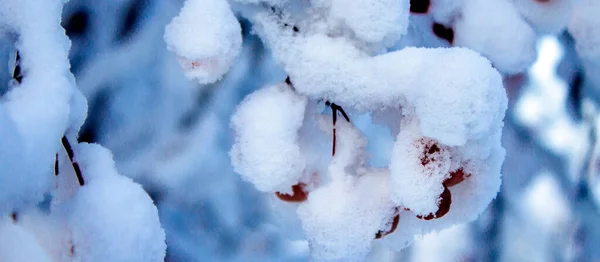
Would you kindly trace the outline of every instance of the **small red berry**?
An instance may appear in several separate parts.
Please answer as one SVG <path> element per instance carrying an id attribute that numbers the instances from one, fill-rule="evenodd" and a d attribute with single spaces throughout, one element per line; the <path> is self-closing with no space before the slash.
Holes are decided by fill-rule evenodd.
<path id="1" fill-rule="evenodd" d="M 400 217 L 399 214 L 396 214 L 393 219 L 391 228 L 389 229 L 391 230 L 385 231 L 381 230 L 376 233 L 375 238 L 376 239 L 381 239 L 381 238 L 394 232 L 396 229 L 398 225 Z"/>
<path id="2" fill-rule="evenodd" d="M 443 217 L 443 216 L 449 212 L 452 201 L 451 200 L 451 193 L 449 189 L 445 186 L 444 185 L 444 190 L 440 196 L 440 203 L 439 201 L 438 209 L 435 214 L 431 213 L 425 216 L 419 215 L 417 215 L 417 218 L 427 220 L 435 219 Z"/>
<path id="3" fill-rule="evenodd" d="M 292 195 L 278 192 L 275 193 L 278 198 L 284 201 L 289 202 L 303 202 L 307 199 L 308 193 L 304 190 L 305 184 L 301 183 L 292 186 Z"/>
<path id="4" fill-rule="evenodd" d="M 465 180 L 465 178 L 469 177 L 470 175 L 464 173 L 463 169 L 461 168 L 457 169 L 457 170 L 450 173 L 450 177 L 443 182 L 443 185 L 446 187 L 451 187 L 460 183 Z"/>

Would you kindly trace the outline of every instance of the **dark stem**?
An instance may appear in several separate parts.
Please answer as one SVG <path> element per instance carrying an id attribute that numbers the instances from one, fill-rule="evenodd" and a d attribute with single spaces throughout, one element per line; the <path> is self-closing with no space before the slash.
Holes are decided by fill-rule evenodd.
<path id="1" fill-rule="evenodd" d="M 22 81 L 23 76 L 21 71 L 20 60 L 21 60 L 19 51 L 17 51 L 16 54 L 16 60 L 14 69 L 12 77 L 20 84 Z"/>
<path id="2" fill-rule="evenodd" d="M 59 172 L 59 167 L 58 156 L 58 152 L 55 156 L 54 171 L 55 176 L 58 176 Z"/>
<path id="3" fill-rule="evenodd" d="M 66 137 L 67 136 L 63 136 L 61 140 L 63 146 L 67 154 L 72 165 L 78 180 L 78 181 L 81 187 L 85 184 L 80 168 L 78 164 L 74 159 L 74 153 L 71 145 Z"/>
<path id="4" fill-rule="evenodd" d="M 341 106 L 334 104 L 336 103 L 331 103 L 328 101 L 326 101 L 326 105 L 331 107 L 332 111 L 332 118 L 333 130 L 333 134 L 332 141 L 333 139 L 332 148 L 332 156 L 335 156 L 336 146 L 336 128 L 337 116 L 337 112 L 340 112 L 347 122 L 350 122 L 350 119 Z"/>
<path id="5" fill-rule="evenodd" d="M 10 215 L 13 222 L 14 223 L 18 222 L 18 217 L 19 219 L 18 213 L 16 211 L 12 211 Z"/>

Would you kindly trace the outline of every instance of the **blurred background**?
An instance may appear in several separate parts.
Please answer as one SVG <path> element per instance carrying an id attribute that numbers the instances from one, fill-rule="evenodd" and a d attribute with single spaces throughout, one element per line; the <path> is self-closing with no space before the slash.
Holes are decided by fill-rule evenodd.
<path id="1" fill-rule="evenodd" d="M 167 51 L 163 38 L 164 26 L 179 12 L 184 0 L 72 0 L 64 7 L 63 25 L 72 43 L 70 61 L 79 88 L 89 101 L 88 118 L 80 133 L 80 141 L 99 143 L 112 150 L 119 172 L 142 184 L 158 206 L 161 221 L 167 235 L 167 261 L 308 261 L 308 247 L 291 207 L 276 201 L 275 197 L 260 193 L 233 172 L 228 154 L 232 141 L 229 119 L 236 106 L 247 94 L 267 84 L 282 81 L 285 77 L 246 21 L 240 18 L 244 39 L 243 50 L 232 70 L 217 84 L 202 86 L 186 79 L 173 54 Z M 537 62 L 525 73 L 505 77 L 505 86 L 510 102 L 506 117 L 503 141 L 507 156 L 503 169 L 503 187 L 497 198 L 477 221 L 425 236 L 400 253 L 376 246 L 369 259 L 373 261 L 600 261 L 600 214 L 598 208 L 600 188 L 597 177 L 597 107 L 600 96 L 594 86 L 594 77 L 599 75 L 584 66 L 575 52 L 572 38 L 566 33 L 539 37 Z M 375 141 L 369 148 L 373 154 L 372 165 L 384 165 L 392 144 Z M 356 122 L 372 138 L 383 132 L 359 116 Z"/>

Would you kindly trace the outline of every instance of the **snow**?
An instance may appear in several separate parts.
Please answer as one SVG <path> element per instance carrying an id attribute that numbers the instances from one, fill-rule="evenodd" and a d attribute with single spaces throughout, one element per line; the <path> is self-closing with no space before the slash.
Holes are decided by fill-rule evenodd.
<path id="1" fill-rule="evenodd" d="M 524 71 L 535 59 L 535 43 L 536 36 L 534 30 L 521 18 L 511 0 L 465 0 L 461 15 L 454 27 L 455 33 L 455 44 L 458 46 L 464 46 L 476 51 L 490 60 L 499 71 L 507 73 L 516 73 Z M 526 0 L 529 2 L 536 2 L 531 0 Z"/>
<path id="2" fill-rule="evenodd" d="M 442 24 L 450 24 L 453 20 L 457 18 L 461 12 L 461 10 L 465 4 L 466 0 L 430 0 L 430 7 L 429 9 L 435 21 L 436 21 Z"/>
<path id="3" fill-rule="evenodd" d="M 0 165 L 2 169 L 0 173 L 0 214 L 5 214 L 11 211 L 14 207 L 23 205 L 28 195 L 43 190 L 45 183 L 32 183 L 21 175 L 27 170 L 28 162 L 22 147 L 23 139 L 16 129 L 13 122 L 4 112 L 2 105 L 0 106 L 0 137 L 5 138 L 0 149 Z"/>
<path id="4" fill-rule="evenodd" d="M 250 181 L 260 190 L 266 192 L 273 192 L 278 191 L 284 193 L 291 191 L 291 186 L 297 183 L 303 173 L 305 166 L 305 161 L 298 144 L 298 130 L 302 125 L 307 99 L 294 93 L 291 86 L 283 84 L 266 87 L 248 96 L 238 107 L 236 113 L 232 116 L 231 125 L 236 134 L 234 145 L 230 153 L 234 170 L 242 175 L 244 179 Z"/>
<path id="5" fill-rule="evenodd" d="M 410 209 L 416 214 L 425 216 L 438 210 L 440 196 L 444 190 L 442 183 L 449 176 L 451 169 L 451 148 L 442 145 L 434 140 L 427 138 L 421 136 L 417 121 L 412 121 L 403 125 L 394 145 L 391 157 L 390 167 L 392 190 L 392 198 L 397 205 Z"/>
<path id="6" fill-rule="evenodd" d="M 356 35 L 340 34 L 335 27 L 322 27 L 329 19 L 315 14 L 313 27 L 307 25 L 311 20 L 297 22 L 295 16 L 258 10 L 244 14 L 252 21 L 257 32 L 289 76 L 292 86 L 282 84 L 261 89 L 248 96 L 238 108 L 232 120 L 232 127 L 236 135 L 231 154 L 235 171 L 262 191 L 269 192 L 288 189 L 299 181 L 307 184 L 307 200 L 298 204 L 297 211 L 314 261 L 361 261 L 366 258 L 377 233 L 391 233 L 381 241 L 396 250 L 401 250 L 420 235 L 474 220 L 497 194 L 501 181 L 500 169 L 505 155 L 500 143 L 503 117 L 508 103 L 500 75 L 489 60 L 468 48 L 424 48 L 408 47 L 388 53 L 373 51 L 370 41 L 386 42 L 382 37 L 369 39 L 359 34 L 360 30 L 338 16 Z M 318 101 L 330 101 L 343 108 L 353 120 L 355 114 L 370 114 L 396 136 L 390 158 L 389 168 L 374 168 L 368 164 L 367 138 L 338 112 L 337 122 L 330 123 L 331 116 L 318 113 Z M 529 61 L 508 61 L 515 53 L 527 60 L 529 46 L 518 46 L 519 42 L 505 50 L 505 45 L 491 46 L 490 53 L 503 52 L 511 56 L 497 58 L 502 69 L 518 71 L 526 67 Z M 325 154 L 314 143 L 329 143 L 335 133 L 334 154 L 324 169 L 321 162 L 312 160 L 314 154 Z M 519 19 L 516 23 L 526 34 L 524 42 L 535 37 L 532 29 Z M 514 17 L 519 17 L 510 2 L 500 2 L 497 6 Z M 464 181 L 449 185 L 443 184 L 459 171 L 465 176 Z M 348 10 L 338 10 L 334 0 L 331 4 L 331 15 L 352 13 Z M 302 25 L 300 32 L 294 32 L 285 24 L 298 23 Z M 286 97 L 302 97 L 305 102 L 297 109 L 294 100 Z M 471 46 L 488 41 L 496 36 L 490 34 L 488 39 L 474 39 Z M 314 122 L 330 137 L 316 135 Z M 393 229 L 390 223 L 399 211 L 400 221 Z M 440 13 L 458 13 L 457 5 Z M 359 3 L 344 3 L 344 8 L 352 9 Z M 318 7 L 327 10 L 327 1 L 320 1 Z M 446 209 L 450 205 L 448 214 L 441 212 L 442 199 Z M 436 213 L 435 220 L 418 219 Z M 471 23 L 481 17 L 473 13 Z M 484 29 L 496 26 L 495 20 Z M 360 25 L 369 26 L 364 20 Z"/>
<path id="7" fill-rule="evenodd" d="M 413 252 L 411 255 L 411 261 L 464 261 L 470 259 L 472 254 L 469 253 L 470 247 L 474 244 L 470 237 L 472 233 L 467 224 L 464 225 L 454 226 L 444 230 L 424 235 L 422 239 L 417 240 L 413 245 Z"/>
<path id="8" fill-rule="evenodd" d="M 534 26 L 537 31 L 544 33 L 557 34 L 564 30 L 573 14 L 573 7 L 579 2 L 584 2 L 579 0 L 558 0 L 544 1 L 522 0 L 513 0 L 514 4 L 525 20 Z M 593 10 L 592 6 L 589 10 Z"/>
<path id="9" fill-rule="evenodd" d="M 393 42 L 398 40 L 400 36 L 405 34 L 408 26 L 409 8 L 409 0 L 356 0 L 352 1 L 338 0 L 331 0 L 330 17 L 341 21 L 356 34 L 359 39 L 368 42 Z"/>
<path id="10" fill-rule="evenodd" d="M 196 79 L 202 84 L 212 83 L 220 79 L 228 71 L 241 49 L 241 28 L 230 8 L 227 0 L 187 0 L 178 16 L 174 18 L 166 27 L 164 36 L 168 49 L 176 54 L 181 65 L 187 77 Z"/>
<path id="11" fill-rule="evenodd" d="M 302 222 L 302 226 L 309 242 L 311 257 L 314 261 L 363 261 L 370 249 L 372 241 L 378 231 L 385 228 L 388 218 L 392 216 L 394 211 L 394 205 L 389 198 L 388 179 L 390 174 L 384 169 L 360 169 L 358 177 L 347 173 L 356 162 L 360 163 L 366 142 L 355 127 L 341 119 L 336 125 L 339 139 L 336 140 L 336 151 L 328 170 L 330 182 L 309 193 L 308 200 L 298 208 L 298 214 Z"/>
<path id="12" fill-rule="evenodd" d="M 84 114 L 85 102 L 78 99 L 79 109 L 71 111 L 70 102 L 76 96 L 81 96 L 76 89 L 74 79 L 69 70 L 70 66 L 67 58 L 70 44 L 60 24 L 60 18 L 62 3 L 54 1 L 45 0 L 41 1 L 5 1 L 0 9 L 0 25 L 3 35 L 14 34 L 19 35 L 14 47 L 19 51 L 21 70 L 24 76 L 21 83 L 15 83 L 1 99 L 0 120 L 3 125 L 1 133 L 7 137 L 14 149 L 2 146 L 0 156 L 10 152 L 12 161 L 0 171 L 0 179 L 10 184 L 10 188 L 3 192 L 9 199 L 3 198 L 0 213 L 6 212 L 10 209 L 17 209 L 28 204 L 34 204 L 42 200 L 44 194 L 50 189 L 53 176 L 52 168 L 55 154 L 60 148 L 60 139 L 70 125 L 77 131 Z M 44 45 L 40 46 L 41 41 Z"/>
<path id="13" fill-rule="evenodd" d="M 394 206 L 388 197 L 387 172 L 375 171 L 363 175 L 357 179 L 351 176 L 334 180 L 329 184 L 310 193 L 308 201 L 298 208 L 298 213 L 303 222 L 303 226 L 308 238 L 311 256 L 314 261 L 363 261 L 369 251 L 375 235 L 387 222 L 386 218 L 391 216 Z"/>
<path id="14" fill-rule="evenodd" d="M 230 119 L 234 137 L 230 155 L 233 169 L 260 191 L 271 193 L 290 193 L 293 185 L 305 184 L 307 199 L 296 203 L 285 203 L 287 214 L 296 213 L 297 219 L 287 225 L 301 224 L 313 261 L 363 261 L 375 243 L 381 242 L 400 250 L 420 235 L 475 220 L 499 191 L 504 150 L 499 143 L 507 101 L 499 71 L 515 74 L 532 63 L 534 31 L 518 14 L 512 2 L 499 0 L 486 4 L 482 0 L 433 1 L 431 17 L 409 18 L 409 0 L 325 0 L 287 6 L 284 0 L 237 0 L 234 9 L 252 23 L 257 34 L 289 77 L 289 82 L 269 85 L 247 96 Z M 70 44 L 60 25 L 61 4 L 49 1 L 11 1 L 0 7 L 0 25 L 3 34 L 19 35 L 15 47 L 19 50 L 24 77 L 22 83 L 12 84 L 0 103 L 0 135 L 10 138 L 0 149 L 1 174 L 0 215 L 28 206 L 33 207 L 47 195 L 50 203 L 49 214 L 32 214 L 17 225 L 7 220 L 0 221 L 0 228 L 17 237 L 15 252 L 24 247 L 31 248 L 31 260 L 68 259 L 80 261 L 164 261 L 166 251 L 165 236 L 153 201 L 140 185 L 117 172 L 111 153 L 99 145 L 74 142 L 87 113 L 86 101 L 76 87 L 67 57 Z M 242 48 L 241 28 L 227 0 L 186 0 L 180 12 L 165 29 L 163 37 L 168 50 L 174 53 L 186 76 L 204 85 L 219 81 L 231 68 Z M 198 146 L 221 131 L 216 114 L 207 116 L 204 124 L 190 128 L 192 133 L 177 138 L 156 143 L 169 151 L 156 158 L 159 150 L 148 153 L 142 159 L 176 159 L 171 162 L 144 169 L 164 173 L 186 171 L 194 173 L 188 166 L 174 167 L 210 150 Z M 378 169 L 370 165 L 368 138 L 351 119 L 362 114 L 381 122 L 395 138 L 389 164 Z M 431 48 L 407 47 L 397 51 L 386 52 L 397 40 L 439 21 L 451 23 L 456 33 L 455 48 Z M 85 182 L 81 187 L 76 182 L 73 167 L 59 142 L 64 135 L 71 142 Z M 153 178 L 154 183 L 165 181 L 165 188 L 176 189 L 185 179 Z M 441 209 L 442 202 L 451 209 L 433 220 L 419 219 Z M 458 171 L 465 173 L 465 180 L 451 186 L 445 183 Z M 302 241 L 289 246 L 298 253 L 305 252 Z M 54 177 L 52 168 L 57 152 L 59 173 Z M 235 207 L 218 207 L 216 212 L 232 213 Z M 588 42 L 585 33 L 576 37 L 583 46 Z M 241 244 L 250 252 L 254 246 L 251 240 Z M 262 241 L 268 237 L 258 234 L 252 238 Z M 94 82 L 102 78 L 89 76 L 87 81 Z M 178 154 L 190 143 L 191 150 Z M 227 223 L 235 223 L 235 218 L 228 218 Z M 173 132 L 167 127 L 160 132 Z M 409 22 L 419 23 L 411 28 Z M 227 192 L 238 190 L 232 186 Z"/>
<path id="15" fill-rule="evenodd" d="M 327 99 L 343 105 L 366 111 L 402 105 L 404 101 L 413 106 L 421 123 L 424 135 L 437 139 L 449 145 L 459 145 L 465 143 L 467 136 L 479 137 L 486 134 L 486 130 L 492 123 L 501 119 L 507 102 L 502 87 L 501 77 L 490 65 L 488 61 L 470 50 L 458 48 L 446 49 L 407 48 L 371 58 L 341 38 L 333 38 L 318 34 L 305 38 L 297 37 L 287 42 L 285 36 L 276 38 L 277 28 L 273 28 L 269 16 L 257 17 L 265 26 L 262 32 L 271 43 L 275 55 L 289 74 L 294 86 L 299 93 L 315 99 Z M 483 102 L 479 97 L 487 97 L 488 103 Z M 440 93 L 465 95 L 456 95 L 439 96 Z M 434 99 L 438 103 L 429 103 Z M 469 72 L 479 72 L 474 75 Z"/>
<path id="16" fill-rule="evenodd" d="M 26 261 L 47 262 L 51 262 L 46 252 L 39 244 L 32 234 L 22 227 L 14 224 L 6 217 L 0 219 L 0 261 Z"/>
<path id="17" fill-rule="evenodd" d="M 86 183 L 74 196 L 71 200 L 54 206 L 52 211 L 55 215 L 64 217 L 71 233 L 75 259 L 83 261 L 163 261 L 166 249 L 165 235 L 158 218 L 158 212 L 151 199 L 141 186 L 130 179 L 118 174 L 115 169 L 111 154 L 105 149 L 98 145 L 81 143 L 75 149 Z"/>

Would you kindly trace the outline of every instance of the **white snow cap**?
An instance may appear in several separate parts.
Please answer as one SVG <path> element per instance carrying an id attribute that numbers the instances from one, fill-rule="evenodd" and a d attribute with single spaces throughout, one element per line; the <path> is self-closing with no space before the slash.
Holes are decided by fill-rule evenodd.
<path id="1" fill-rule="evenodd" d="M 233 167 L 235 171 L 241 174 L 244 179 L 251 182 L 260 190 L 266 192 L 289 192 L 292 185 L 296 184 L 302 175 L 305 167 L 305 161 L 298 144 L 298 131 L 302 125 L 307 99 L 294 93 L 291 86 L 284 84 L 280 84 L 264 88 L 248 96 L 239 106 L 232 118 L 231 125 L 236 134 L 234 145 L 230 153 Z"/>
<path id="2" fill-rule="evenodd" d="M 163 261 L 166 251 L 165 234 L 159 222 L 158 212 L 151 199 L 141 186 L 130 179 L 120 175 L 116 172 L 110 152 L 99 145 L 82 143 L 74 148 L 86 182 L 72 199 L 54 207 L 52 211 L 57 215 L 64 216 L 71 231 L 74 250 L 74 256 L 82 261 L 99 262 L 103 261 L 132 262 Z"/>
<path id="3" fill-rule="evenodd" d="M 401 35 L 405 34 L 408 26 L 409 8 L 409 0 L 355 0 L 351 1 L 341 0 L 332 0 L 330 14 L 333 19 L 338 19 L 354 32 L 358 38 L 364 41 L 373 43 L 382 41 L 391 42 L 397 41 Z"/>
<path id="4" fill-rule="evenodd" d="M 455 35 L 455 44 L 473 49 L 489 59 L 496 68 L 502 72 L 509 73 L 516 73 L 524 71 L 528 66 L 532 64 L 536 57 L 536 36 L 534 31 L 521 17 L 510 0 L 464 0 L 464 4 L 461 15 L 454 27 Z M 526 0 L 530 2 L 535 2 L 532 0 Z"/>
<path id="5" fill-rule="evenodd" d="M 226 0 L 186 0 L 180 14 L 171 21 L 166 27 L 164 36 L 168 49 L 172 51 L 177 55 L 187 77 L 196 79 L 202 84 L 212 83 L 218 80 L 228 71 L 241 49 L 242 39 L 240 26 Z"/>

